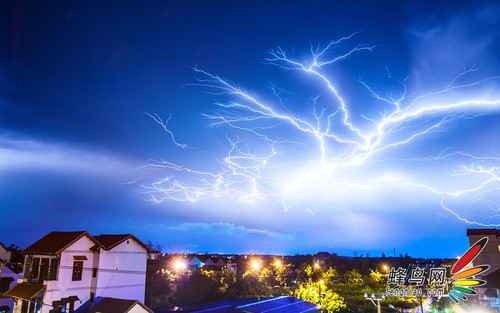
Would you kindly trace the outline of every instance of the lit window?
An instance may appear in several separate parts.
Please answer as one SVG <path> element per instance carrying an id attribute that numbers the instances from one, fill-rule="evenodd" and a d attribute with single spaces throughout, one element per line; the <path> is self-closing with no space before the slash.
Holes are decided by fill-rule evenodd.
<path id="1" fill-rule="evenodd" d="M 81 281 L 82 279 L 83 265 L 83 261 L 74 261 L 72 277 L 72 281 Z"/>

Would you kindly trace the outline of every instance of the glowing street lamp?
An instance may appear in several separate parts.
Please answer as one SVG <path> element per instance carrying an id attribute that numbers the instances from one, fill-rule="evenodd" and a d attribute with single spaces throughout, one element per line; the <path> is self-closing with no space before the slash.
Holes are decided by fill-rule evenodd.
<path id="1" fill-rule="evenodd" d="M 182 260 L 175 260 L 173 266 L 175 271 L 182 271 L 186 270 L 187 266 L 186 262 L 185 262 Z"/>
<path id="2" fill-rule="evenodd" d="M 251 266 L 252 270 L 257 271 L 260 269 L 261 266 L 260 262 L 262 261 L 257 260 L 253 260 L 251 264 Z"/>
<path id="3" fill-rule="evenodd" d="M 276 260 L 275 263 L 275 267 L 280 268 L 282 266 L 282 262 L 280 260 Z"/>

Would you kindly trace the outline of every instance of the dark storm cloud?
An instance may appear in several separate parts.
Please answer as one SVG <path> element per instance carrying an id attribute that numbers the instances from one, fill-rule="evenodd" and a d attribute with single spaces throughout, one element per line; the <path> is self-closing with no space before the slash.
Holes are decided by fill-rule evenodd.
<path id="1" fill-rule="evenodd" d="M 1 218 L 7 231 L 3 235 L 19 232 L 18 224 L 7 222 L 19 216 L 31 235 L 39 236 L 54 229 L 86 229 L 100 223 L 102 219 L 112 222 L 117 221 L 119 217 L 134 212 L 135 208 L 129 205 L 135 199 L 121 196 L 131 192 L 130 188 L 122 184 L 137 174 L 130 163 L 110 155 L 93 151 L 86 151 L 59 143 L 49 143 L 26 138 L 16 138 L 0 135 L 0 196 Z M 24 234 L 17 244 L 29 244 Z M 2 240 L 8 242 L 10 238 L 2 238 Z"/>

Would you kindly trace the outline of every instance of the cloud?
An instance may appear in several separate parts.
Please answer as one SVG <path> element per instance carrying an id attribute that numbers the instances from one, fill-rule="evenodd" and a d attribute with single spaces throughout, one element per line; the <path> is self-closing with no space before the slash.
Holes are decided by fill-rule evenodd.
<path id="1" fill-rule="evenodd" d="M 54 142 L 46 142 L 32 138 L 25 137 L 21 138 L 4 135 L 0 135 L 0 170 L 6 171 L 23 170 L 46 170 L 60 172 L 78 172 L 95 173 L 97 172 L 116 175 L 133 168 L 133 165 L 121 159 L 106 153 L 98 151 L 90 151 L 87 149 L 76 148 L 66 144 Z"/>
<path id="2" fill-rule="evenodd" d="M 261 229 L 249 228 L 245 226 L 240 225 L 236 225 L 232 223 L 220 222 L 215 223 L 184 223 L 178 226 L 173 226 L 169 227 L 171 230 L 178 231 L 210 234 L 211 236 L 216 235 L 241 236 L 251 235 L 252 236 L 260 236 L 267 237 L 273 239 L 290 241 L 295 239 L 295 235 L 287 233 L 281 233 L 279 232 Z"/>
<path id="3" fill-rule="evenodd" d="M 408 28 L 410 44 L 413 48 L 414 74 L 423 78 L 419 83 L 424 85 L 426 80 L 429 87 L 437 80 L 449 79 L 458 74 L 465 67 L 488 65 L 488 69 L 484 68 L 482 70 L 486 71 L 491 68 L 491 64 L 497 64 L 496 55 L 497 48 L 499 44 L 498 21 L 500 17 L 500 5 L 493 3 L 487 3 L 476 7 L 463 9 L 445 18 L 436 18 L 430 13 L 428 17 L 419 19 L 418 22 Z"/>

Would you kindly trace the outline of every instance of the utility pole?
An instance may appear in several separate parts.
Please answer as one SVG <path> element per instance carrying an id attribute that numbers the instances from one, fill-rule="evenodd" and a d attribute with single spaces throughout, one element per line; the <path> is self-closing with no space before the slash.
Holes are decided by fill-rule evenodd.
<path id="1" fill-rule="evenodd" d="M 385 299 L 385 294 L 381 293 L 375 293 L 369 294 L 365 293 L 364 296 L 367 299 L 371 301 L 373 305 L 377 308 L 377 313 L 381 313 L 381 306 L 380 301 L 386 300 Z M 375 302 L 376 300 L 376 304 Z"/>

